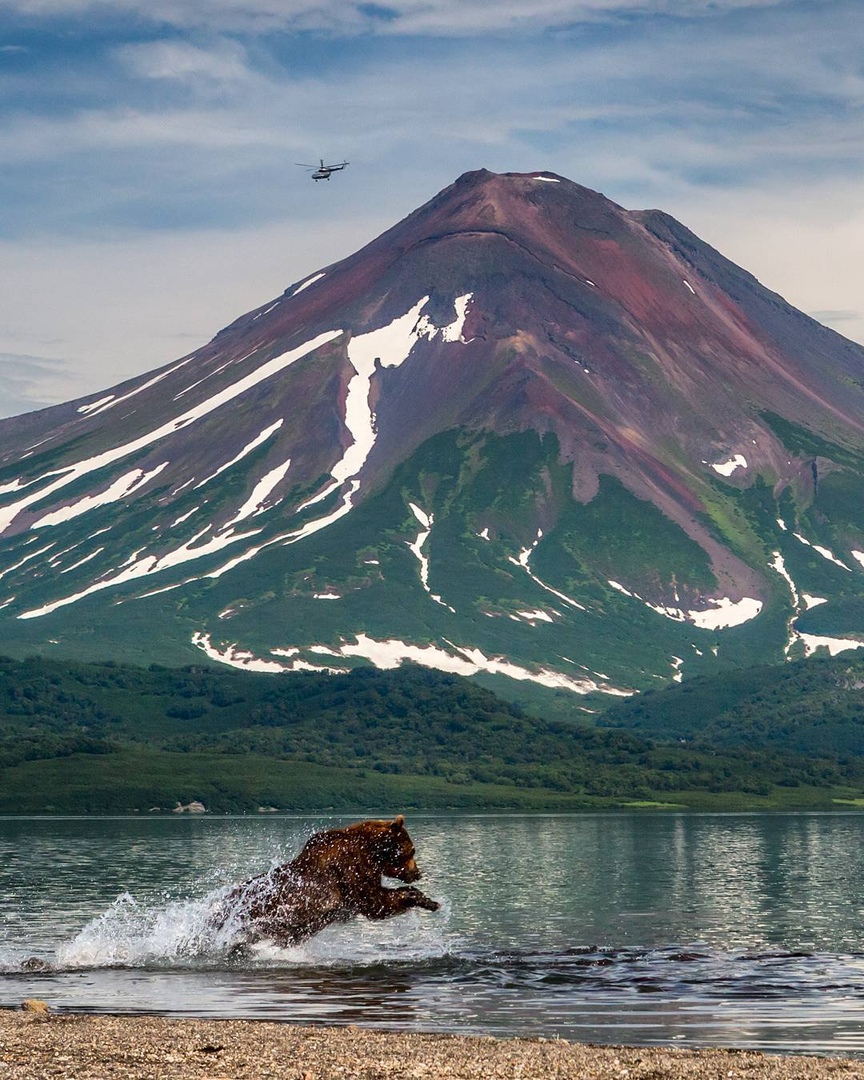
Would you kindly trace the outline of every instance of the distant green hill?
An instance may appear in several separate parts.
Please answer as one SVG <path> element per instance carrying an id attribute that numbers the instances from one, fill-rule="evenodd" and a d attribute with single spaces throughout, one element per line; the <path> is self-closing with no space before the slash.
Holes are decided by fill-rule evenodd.
<path id="1" fill-rule="evenodd" d="M 783 751 L 810 756 L 857 758 L 864 756 L 864 657 L 848 653 L 836 658 L 815 658 L 779 666 L 763 666 L 694 678 L 661 691 L 649 692 L 613 706 L 599 719 L 602 726 L 628 730 L 659 740 L 685 740 L 695 746 Z"/>
<path id="2" fill-rule="evenodd" d="M 469 681 L 411 665 L 390 672 L 364 667 L 336 677 L 311 672 L 273 676 L 200 667 L 143 669 L 112 664 L 78 664 L 35 658 L 23 661 L 0 659 L 0 813 L 167 810 L 195 799 L 217 812 L 253 812 L 262 808 L 372 810 L 407 808 L 579 809 L 658 804 L 708 808 L 830 806 L 833 799 L 858 799 L 864 788 L 864 757 L 793 751 L 778 737 L 767 754 L 763 744 L 705 739 L 691 745 L 694 725 L 713 699 L 708 679 L 654 694 L 609 715 L 608 722 L 622 727 L 645 718 L 638 708 L 649 705 L 656 729 L 631 731 L 588 725 L 580 711 L 569 721 L 538 719 Z M 769 687 L 769 674 L 787 671 L 827 686 L 853 665 L 811 663 L 783 669 L 766 668 L 764 681 L 739 684 L 757 694 Z M 692 707 L 690 735 L 671 721 L 683 694 L 682 716 Z M 686 696 L 694 684 L 706 685 L 702 696 Z"/>

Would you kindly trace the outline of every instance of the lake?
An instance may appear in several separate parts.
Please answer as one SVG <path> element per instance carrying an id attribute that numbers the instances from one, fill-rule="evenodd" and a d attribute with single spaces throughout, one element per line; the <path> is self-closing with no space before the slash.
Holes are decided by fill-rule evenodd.
<path id="1" fill-rule="evenodd" d="M 329 929 L 303 946 L 286 951 L 263 945 L 242 961 L 223 955 L 207 934 L 207 901 L 227 885 L 292 857 L 311 832 L 347 822 L 342 817 L 273 815 L 245 818 L 175 815 L 114 818 L 0 818 L 0 1006 L 14 1006 L 31 996 L 60 1010 L 270 1019 L 306 1023 L 351 1023 L 389 1029 L 548 1036 L 603 1043 L 737 1046 L 770 1051 L 864 1056 L 864 814 L 854 813 L 497 815 L 411 814 L 406 823 L 416 843 L 424 890 L 443 903 L 439 913 L 415 912 L 378 924 L 362 920 Z M 34 956 L 51 967 L 42 973 L 24 969 Z"/>

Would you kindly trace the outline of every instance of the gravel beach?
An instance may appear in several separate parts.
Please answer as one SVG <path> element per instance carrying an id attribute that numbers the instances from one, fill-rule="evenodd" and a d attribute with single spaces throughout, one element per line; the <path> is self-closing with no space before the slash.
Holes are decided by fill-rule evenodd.
<path id="1" fill-rule="evenodd" d="M 126 1017 L 52 1014 L 36 1003 L 28 1010 L 0 1010 L 0 1079 L 125 1080 L 337 1080 L 433 1080 L 438 1077 L 484 1080 L 491 1078 L 554 1078 L 558 1080 L 731 1080 L 822 1080 L 864 1080 L 864 1062 L 834 1058 L 786 1057 L 734 1051 L 590 1046 L 552 1039 L 501 1039 L 447 1035 L 390 1033 L 351 1027 L 306 1027 L 255 1021 L 168 1019 L 150 1016 Z"/>

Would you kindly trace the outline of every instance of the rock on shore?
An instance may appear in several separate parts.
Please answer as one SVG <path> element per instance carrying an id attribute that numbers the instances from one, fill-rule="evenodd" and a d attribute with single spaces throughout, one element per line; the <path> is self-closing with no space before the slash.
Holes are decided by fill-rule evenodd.
<path id="1" fill-rule="evenodd" d="M 488 1080 L 492 1078 L 578 1080 L 785 1080 L 864 1080 L 864 1063 L 845 1059 L 776 1056 L 750 1052 L 588 1046 L 555 1039 L 500 1039 L 433 1034 L 390 1033 L 352 1027 L 303 1027 L 269 1022 L 226 1020 L 172 1020 L 153 1016 L 115 1017 L 0 1010 L 0 1080 L 150 1080 L 156 1076 L 163 1080 L 349 1080 Z"/>

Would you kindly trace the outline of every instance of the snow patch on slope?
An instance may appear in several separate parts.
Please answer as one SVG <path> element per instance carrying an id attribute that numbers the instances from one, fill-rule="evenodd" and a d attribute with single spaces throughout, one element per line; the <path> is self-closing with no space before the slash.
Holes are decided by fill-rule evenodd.
<path id="1" fill-rule="evenodd" d="M 801 534 L 797 532 L 792 533 L 798 541 L 804 545 L 810 547 L 828 561 L 832 562 L 846 571 L 851 572 L 851 568 L 847 566 L 841 561 L 829 549 L 813 543 Z"/>
<path id="2" fill-rule="evenodd" d="M 194 490 L 199 489 L 236 464 L 264 442 L 281 427 L 284 421 L 280 418 L 262 431 L 252 440 L 236 455 L 203 480 L 196 484 Z"/>
<path id="3" fill-rule="evenodd" d="M 195 514 L 200 509 L 199 505 L 192 508 L 192 509 L 181 515 L 171 522 L 168 528 L 173 528 L 187 520 Z"/>
<path id="4" fill-rule="evenodd" d="M 444 602 L 440 595 L 432 593 L 428 582 L 429 574 L 429 558 L 423 553 L 423 548 L 431 533 L 434 517 L 431 513 L 427 515 L 422 509 L 412 502 L 408 504 L 415 517 L 422 527 L 421 531 L 413 542 L 406 541 L 410 549 L 420 563 L 420 578 L 422 586 L 431 599 L 440 605 L 455 613 L 455 609 Z"/>
<path id="5" fill-rule="evenodd" d="M 325 276 L 326 272 L 322 271 L 322 272 L 317 273 L 304 281 L 292 292 L 291 296 L 294 297 L 306 289 Z"/>
<path id="6" fill-rule="evenodd" d="M 286 665 L 275 661 L 269 661 L 256 657 L 249 651 L 238 649 L 236 644 L 231 644 L 220 650 L 213 646 L 210 635 L 198 632 L 192 634 L 192 643 L 203 651 L 209 658 L 236 668 L 249 671 L 280 673 L 287 670 Z"/>
<path id="7" fill-rule="evenodd" d="M 849 638 L 835 638 L 824 636 L 807 634 L 796 631 L 797 637 L 803 642 L 806 655 L 810 656 L 820 648 L 827 648 L 831 656 L 835 656 L 842 652 L 860 648 L 864 648 L 864 640 Z"/>
<path id="8" fill-rule="evenodd" d="M 160 473 L 169 464 L 167 460 L 149 472 L 140 469 L 136 469 L 118 478 L 103 492 L 96 495 L 86 496 L 74 503 L 69 504 L 45 515 L 33 524 L 34 529 L 53 526 L 75 518 L 100 506 L 108 505 L 132 494 Z"/>
<path id="9" fill-rule="evenodd" d="M 421 311 L 430 298 L 426 295 L 405 314 L 379 329 L 352 338 L 347 347 L 348 357 L 356 373 L 349 382 L 346 399 L 345 424 L 352 436 L 353 442 L 330 472 L 333 478 L 340 483 L 357 475 L 370 453 L 376 438 L 375 416 L 369 404 L 372 377 L 378 363 L 383 367 L 398 367 L 405 361 L 418 338 L 417 326 Z"/>
<path id="10" fill-rule="evenodd" d="M 251 321 L 255 321 L 260 318 L 267 314 L 271 311 L 275 309 L 281 302 L 281 298 L 270 304 L 267 308 L 259 312 L 253 316 Z"/>
<path id="11" fill-rule="evenodd" d="M 192 636 L 192 643 L 202 650 L 211 659 L 242 670 L 270 673 L 305 671 L 343 674 L 345 669 L 320 666 L 311 664 L 301 659 L 294 659 L 288 664 L 256 657 L 251 651 L 241 649 L 234 643 L 229 644 L 220 649 L 212 643 L 210 635 L 202 632 L 195 632 Z M 288 657 L 296 655 L 298 649 L 274 649 L 271 653 Z"/>
<path id="12" fill-rule="evenodd" d="M 360 485 L 356 478 L 366 462 L 377 438 L 376 417 L 370 405 L 372 379 L 377 369 L 400 367 L 405 361 L 421 336 L 432 340 L 439 332 L 445 341 L 460 341 L 468 304 L 473 294 L 468 293 L 454 300 L 457 315 L 455 321 L 442 328 L 435 327 L 426 315 L 420 315 L 430 296 L 424 296 L 406 313 L 380 328 L 352 337 L 347 346 L 347 355 L 355 373 L 349 381 L 346 397 L 344 423 L 353 440 L 331 470 L 332 481 L 298 508 L 299 512 L 325 499 L 348 480 L 352 480 L 353 490 L 345 494 L 339 511 L 325 519 L 328 524 L 347 513 L 353 507 L 353 498 Z M 290 543 L 303 537 L 291 537 Z"/>
<path id="13" fill-rule="evenodd" d="M 717 463 L 712 463 L 711 468 L 721 475 L 728 477 L 732 475 L 738 468 L 746 469 L 748 465 L 747 459 L 741 454 L 737 454 L 726 461 Z"/>
<path id="14" fill-rule="evenodd" d="M 787 657 L 793 645 L 799 641 L 803 644 L 806 656 L 810 656 L 818 649 L 823 647 L 828 649 L 830 655 L 835 656 L 841 652 L 864 647 L 864 641 L 853 638 L 837 638 L 803 633 L 797 630 L 792 624 L 801 610 L 803 600 L 805 610 L 828 601 L 822 598 L 800 593 L 786 567 L 785 562 L 780 552 L 774 551 L 772 555 L 771 567 L 787 582 L 792 596 L 794 611 L 788 625 L 789 634 L 785 650 Z"/>
<path id="15" fill-rule="evenodd" d="M 65 467 L 62 474 L 46 487 L 0 509 L 0 535 L 8 528 L 23 509 L 86 476 L 145 448 L 206 416 L 340 335 L 342 330 L 325 331 L 310 341 L 267 362 L 253 372 L 205 400 L 175 419 L 169 421 L 131 441 Z M 51 473 L 37 479 L 36 483 L 55 473 Z"/>
<path id="16" fill-rule="evenodd" d="M 517 560 L 510 556 L 509 560 L 513 565 L 520 566 L 537 585 L 570 606 L 582 611 L 586 611 L 586 607 L 574 599 L 548 585 L 537 576 L 531 569 L 529 564 L 530 558 L 543 536 L 543 529 L 538 529 L 536 537 L 531 546 L 521 550 Z"/>
<path id="17" fill-rule="evenodd" d="M 18 477 L 14 481 L 0 485 L 0 495 L 2 495 L 20 490 L 24 488 L 34 481 L 23 482 Z"/>
<path id="18" fill-rule="evenodd" d="M 739 601 L 735 602 L 728 598 L 712 599 L 707 600 L 713 606 L 703 611 L 692 610 L 683 614 L 697 626 L 701 628 L 714 630 L 728 628 L 740 625 L 757 617 L 762 609 L 762 602 L 757 599 L 745 597 Z"/>
<path id="19" fill-rule="evenodd" d="M 81 406 L 76 410 L 80 414 L 86 414 L 99 409 L 103 406 L 114 400 L 115 396 L 113 393 L 90 403 Z"/>
<path id="20" fill-rule="evenodd" d="M 457 317 L 454 322 L 440 329 L 441 339 L 447 342 L 458 342 L 467 343 L 463 335 L 464 325 L 467 315 L 468 304 L 473 298 L 473 293 L 467 293 L 456 298 L 454 302 Z"/>
<path id="21" fill-rule="evenodd" d="M 794 607 L 797 611 L 800 605 L 800 596 L 794 581 L 788 571 L 785 565 L 785 561 L 779 551 L 772 552 L 772 561 L 769 565 L 786 581 L 791 593 Z"/>
<path id="22" fill-rule="evenodd" d="M 290 467 L 291 459 L 287 458 L 285 462 L 279 464 L 269 471 L 258 481 L 249 497 L 229 522 L 227 528 L 251 516 L 255 516 L 262 513 L 271 508 L 276 504 L 265 505 L 271 493 L 285 477 Z"/>
<path id="23" fill-rule="evenodd" d="M 148 389 L 190 362 L 194 358 L 191 356 L 173 365 L 165 371 L 118 398 L 112 394 L 87 406 L 81 407 L 78 411 L 87 415 L 97 415 L 126 401 Z"/>
<path id="24" fill-rule="evenodd" d="M 77 561 L 61 571 L 62 574 L 66 574 L 72 572 L 81 566 L 92 560 L 104 551 L 104 547 L 100 547 Z"/>
<path id="25" fill-rule="evenodd" d="M 14 571 L 40 555 L 47 553 L 54 545 L 53 542 L 44 547 L 27 554 L 20 560 L 16 563 L 0 571 L 0 578 L 1 578 Z"/>
<path id="26" fill-rule="evenodd" d="M 757 599 L 746 597 L 737 602 L 725 597 L 717 599 L 707 598 L 708 608 L 701 610 L 694 609 L 687 611 L 679 608 L 652 604 L 614 580 L 609 580 L 608 584 L 617 591 L 627 596 L 638 600 L 656 612 L 673 621 L 689 622 L 702 629 L 716 630 L 725 629 L 740 625 L 758 616 L 762 609 L 762 602 Z"/>
<path id="27" fill-rule="evenodd" d="M 415 503 L 409 503 L 410 508 L 417 519 L 423 527 L 413 542 L 406 541 L 410 549 L 420 563 L 420 577 L 424 590 L 429 593 L 428 577 L 429 571 L 429 562 L 422 549 L 431 532 L 433 517 L 425 514 Z"/>
<path id="28" fill-rule="evenodd" d="M 632 691 L 619 689 L 607 683 L 598 683 L 591 679 L 579 679 L 545 668 L 530 669 L 511 662 L 502 657 L 489 657 L 477 648 L 459 646 L 445 640 L 451 651 L 434 645 L 420 646 L 396 639 L 375 639 L 361 632 L 353 643 L 343 641 L 337 649 L 312 645 L 308 650 L 339 658 L 363 658 L 382 669 L 396 668 L 405 660 L 448 673 L 469 676 L 483 672 L 502 675 L 521 681 L 529 681 L 553 688 L 564 689 L 581 695 L 596 692 L 622 697 L 632 696 Z M 193 643 L 215 660 L 251 670 L 323 670 L 294 659 L 291 664 L 273 666 L 276 662 L 257 658 L 250 652 L 238 649 L 236 643 L 220 648 L 214 646 L 208 634 L 196 632 L 192 638 Z M 274 655 L 293 656 L 298 650 L 272 649 Z"/>
<path id="29" fill-rule="evenodd" d="M 533 625 L 539 621 L 552 624 L 554 621 L 553 616 L 548 612 L 542 609 L 538 609 L 531 611 L 518 611 L 515 613 L 518 618 L 526 621 Z M 554 614 L 559 615 L 556 611 Z"/>
<path id="30" fill-rule="evenodd" d="M 208 542 L 194 546 L 209 530 L 210 525 L 194 536 L 191 540 L 174 550 L 159 556 L 149 555 L 139 558 L 142 549 L 134 553 L 121 568 L 120 572 L 100 579 L 77 593 L 46 604 L 41 607 L 18 614 L 19 619 L 26 620 L 43 616 L 100 591 L 146 577 L 178 565 L 212 555 L 229 545 L 256 535 L 259 530 L 243 533 L 225 532 L 211 538 Z"/>

